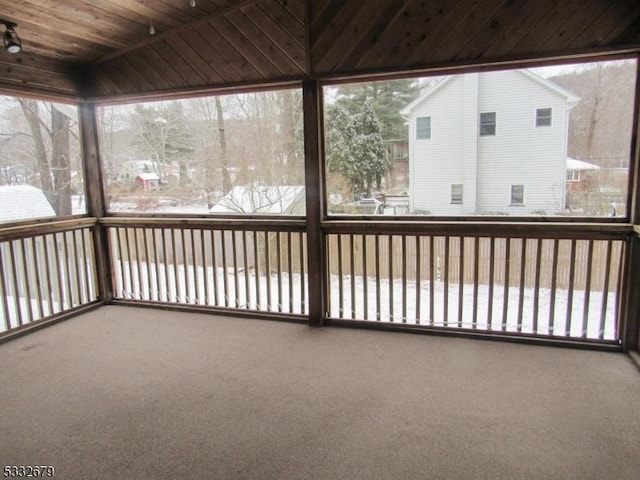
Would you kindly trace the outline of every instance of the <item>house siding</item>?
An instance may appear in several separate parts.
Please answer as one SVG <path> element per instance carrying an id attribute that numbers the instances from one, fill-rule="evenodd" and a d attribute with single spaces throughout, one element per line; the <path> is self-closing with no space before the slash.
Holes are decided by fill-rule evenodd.
<path id="1" fill-rule="evenodd" d="M 450 127 L 464 123 L 463 97 L 464 93 L 464 78 L 455 76 L 446 82 L 432 98 L 429 102 L 423 102 L 412 111 L 409 124 L 410 128 L 410 211 L 424 211 L 441 214 L 462 214 L 468 194 L 463 186 L 463 204 L 450 204 L 451 184 L 464 184 L 463 166 L 460 160 L 464 154 L 464 129 Z M 416 140 L 416 117 L 431 116 L 431 140 Z"/>
<path id="2" fill-rule="evenodd" d="M 496 135 L 478 137 L 478 156 L 481 160 L 477 178 L 478 186 L 478 213 L 507 212 L 515 214 L 538 212 L 552 213 L 564 208 L 566 169 L 566 136 L 567 100 L 558 94 L 517 72 L 504 71 L 481 75 L 479 87 L 479 112 L 495 111 L 497 120 Z M 536 108 L 552 108 L 552 124 L 548 127 L 535 127 Z M 524 206 L 510 206 L 511 185 L 524 185 Z"/>
<path id="3" fill-rule="evenodd" d="M 566 142 L 568 101 L 565 95 L 544 85 L 544 80 L 537 80 L 519 71 L 504 71 L 467 74 L 451 77 L 424 98 L 412 106 L 408 115 L 410 131 L 410 207 L 413 212 L 425 211 L 439 215 L 508 213 L 514 215 L 558 212 L 564 208 L 566 189 Z M 496 135 L 479 136 L 479 117 L 481 112 L 496 112 Z M 416 117 L 431 116 L 432 134 L 430 140 L 415 140 Z M 552 126 L 536 127 L 536 112 L 537 108 L 552 108 Z M 512 185 L 524 185 L 524 205 L 510 205 Z M 450 203 L 451 184 L 463 184 L 463 204 L 456 205 Z"/>

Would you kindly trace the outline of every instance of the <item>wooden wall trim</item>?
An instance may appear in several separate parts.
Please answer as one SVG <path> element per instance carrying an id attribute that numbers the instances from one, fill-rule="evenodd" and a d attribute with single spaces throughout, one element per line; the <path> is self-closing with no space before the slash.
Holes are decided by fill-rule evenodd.
<path id="1" fill-rule="evenodd" d="M 309 324 L 315 326 L 319 326 L 323 324 L 326 308 L 326 271 L 324 259 L 325 250 L 324 239 L 321 224 L 323 216 L 323 189 L 324 181 L 323 177 L 322 130 L 322 91 L 318 81 L 305 81 L 303 86 L 304 134 L 305 164 L 306 221 L 307 235 L 307 261 L 309 301 Z"/>
<path id="2" fill-rule="evenodd" d="M 85 195 L 88 214 L 100 218 L 106 216 L 106 203 L 102 172 L 102 164 L 99 151 L 98 128 L 95 105 L 84 103 L 79 106 L 79 112 L 85 187 Z M 98 223 L 93 230 L 93 243 L 99 294 L 99 298 L 105 305 L 113 299 L 112 267 L 109 252 L 109 242 L 106 228 Z"/>

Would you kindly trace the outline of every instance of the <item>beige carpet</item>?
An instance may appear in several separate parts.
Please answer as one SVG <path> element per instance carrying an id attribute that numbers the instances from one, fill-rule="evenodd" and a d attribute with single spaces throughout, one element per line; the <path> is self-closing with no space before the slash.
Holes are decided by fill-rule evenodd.
<path id="1" fill-rule="evenodd" d="M 57 479 L 617 479 L 640 479 L 640 374 L 625 355 L 618 354 L 408 334 L 325 328 L 316 330 L 303 325 L 119 307 L 105 307 L 0 346 L 0 465 L 55 465 Z"/>

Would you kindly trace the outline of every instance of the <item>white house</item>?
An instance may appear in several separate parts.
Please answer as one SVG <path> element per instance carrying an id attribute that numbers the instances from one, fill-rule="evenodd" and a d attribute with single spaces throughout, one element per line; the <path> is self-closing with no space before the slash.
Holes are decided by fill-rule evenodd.
<path id="1" fill-rule="evenodd" d="M 536 212 L 554 213 L 565 207 L 568 110 L 578 102 L 578 97 L 559 86 L 527 70 L 506 71 L 473 73 L 447 77 L 400 112 L 408 119 L 409 129 L 410 211 L 440 215 L 506 214 L 523 215 Z"/>

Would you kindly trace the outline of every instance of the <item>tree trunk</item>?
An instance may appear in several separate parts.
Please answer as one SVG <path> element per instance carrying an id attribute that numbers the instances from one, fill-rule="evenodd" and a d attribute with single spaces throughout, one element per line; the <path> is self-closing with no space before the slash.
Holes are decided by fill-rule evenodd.
<path id="1" fill-rule="evenodd" d="M 59 216 L 66 216 L 72 214 L 71 190 L 71 174 L 69 156 L 69 129 L 70 119 L 65 115 L 52 106 L 52 164 L 55 192 L 55 202 L 54 209 Z"/>
<path id="2" fill-rule="evenodd" d="M 34 144 L 34 153 L 39 175 L 40 185 L 48 200 L 54 209 L 56 207 L 54 186 L 51 171 L 51 167 L 49 163 L 42 133 L 40 119 L 38 113 L 38 102 L 34 100 L 24 99 L 18 99 L 26 119 L 31 131 Z"/>
<path id="3" fill-rule="evenodd" d="M 220 153 L 222 168 L 222 177 L 223 193 L 225 194 L 231 191 L 231 181 L 229 173 L 229 166 L 228 162 L 226 141 L 224 120 L 223 111 L 220 99 L 217 95 L 215 99 L 218 128 L 220 143 Z"/>

